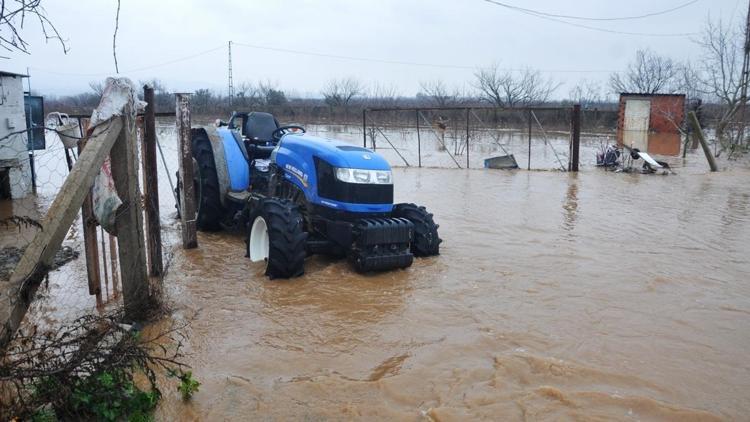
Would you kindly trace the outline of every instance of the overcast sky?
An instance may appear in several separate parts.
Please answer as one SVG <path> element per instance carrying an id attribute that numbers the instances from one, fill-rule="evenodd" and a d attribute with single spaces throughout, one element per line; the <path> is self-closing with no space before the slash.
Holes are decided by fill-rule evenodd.
<path id="1" fill-rule="evenodd" d="M 507 9 L 482 0 L 262 0 L 228 1 L 122 0 L 117 48 L 120 72 L 136 81 L 154 78 L 162 80 L 170 90 L 190 91 L 204 87 L 227 92 L 227 41 L 236 43 L 232 49 L 235 86 L 243 81 L 269 80 L 298 95 L 316 96 L 328 79 L 353 76 L 370 86 L 377 84 L 396 87 L 404 95 L 415 95 L 421 81 L 441 79 L 451 86 L 471 88 L 475 68 L 498 62 L 501 67 L 539 69 L 563 84 L 556 96 L 566 96 L 570 86 L 585 78 L 606 83 L 610 72 L 622 70 L 638 48 L 648 48 L 676 59 L 697 58 L 690 36 L 664 37 L 617 34 L 576 27 Z M 68 41 L 70 51 L 65 55 L 57 43 L 45 43 L 38 26 L 28 21 L 23 33 L 30 45 L 31 54 L 11 53 L 9 59 L 0 59 L 0 69 L 25 73 L 28 66 L 33 90 L 46 94 L 68 94 L 87 90 L 89 81 L 100 80 L 115 72 L 111 48 L 117 0 L 42 0 L 50 18 Z M 741 24 L 747 11 L 747 0 L 699 0 L 693 4 L 665 15 L 625 21 L 568 21 L 619 32 L 673 34 L 698 32 L 708 14 Z M 640 15 L 676 7 L 689 0 L 501 0 L 508 4 L 555 14 L 605 18 Z M 320 54 L 435 65 L 422 66 L 305 55 L 243 46 L 239 44 Z"/>

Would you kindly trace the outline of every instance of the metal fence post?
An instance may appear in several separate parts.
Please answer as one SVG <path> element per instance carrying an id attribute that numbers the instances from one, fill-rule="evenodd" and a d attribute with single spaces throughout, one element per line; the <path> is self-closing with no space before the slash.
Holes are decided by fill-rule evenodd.
<path id="1" fill-rule="evenodd" d="M 571 163 L 570 170 L 574 172 L 579 171 L 579 157 L 580 137 L 581 115 L 581 108 L 580 104 L 574 104 L 572 111 L 572 129 L 571 134 L 572 146 Z"/>
<path id="2" fill-rule="evenodd" d="M 470 109 L 467 108 L 466 113 L 466 169 L 470 168 L 469 146 L 469 135 L 470 137 L 469 130 L 469 119 Z"/>
<path id="3" fill-rule="evenodd" d="M 420 168 L 422 167 L 421 158 L 421 141 L 420 132 L 419 113 L 419 109 L 415 110 L 416 120 L 417 135 L 418 149 L 418 167 Z"/>
<path id="4" fill-rule="evenodd" d="M 366 129 L 366 109 L 362 109 L 362 120 L 363 140 L 363 148 L 367 148 Z"/>
<path id="5" fill-rule="evenodd" d="M 144 99 L 147 104 L 145 110 L 142 144 L 142 163 L 145 205 L 145 215 L 149 271 L 149 276 L 161 276 L 163 271 L 161 243 L 158 184 L 156 145 L 156 138 L 154 96 L 154 88 L 147 85 L 144 89 Z"/>
<path id="6" fill-rule="evenodd" d="M 179 138 L 179 173 L 181 182 L 180 199 L 181 205 L 180 213 L 182 221 L 182 234 L 183 248 L 188 249 L 197 247 L 196 218 L 196 212 L 195 195 L 193 183 L 193 166 L 191 136 L 190 94 L 186 93 L 176 93 L 176 121 Z"/>
<path id="7" fill-rule="evenodd" d="M 531 111 L 530 108 L 527 112 L 528 128 L 528 151 L 527 166 L 527 170 L 530 170 L 531 153 L 532 131 L 532 120 Z"/>

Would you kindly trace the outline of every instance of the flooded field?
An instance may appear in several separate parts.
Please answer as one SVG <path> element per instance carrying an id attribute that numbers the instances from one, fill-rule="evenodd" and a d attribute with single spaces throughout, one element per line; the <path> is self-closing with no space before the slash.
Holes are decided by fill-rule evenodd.
<path id="1" fill-rule="evenodd" d="M 548 419 L 619 420 L 742 420 L 750 413 L 750 363 L 750 261 L 747 257 L 750 234 L 750 170 L 744 165 L 708 175 L 703 157 L 689 152 L 687 160 L 668 158 L 678 175 L 664 176 L 611 173 L 592 168 L 593 152 L 606 137 L 591 137 L 582 141 L 582 173 L 395 168 L 396 201 L 423 203 L 435 214 L 443 241 L 440 257 L 416 260 L 410 269 L 370 275 L 357 275 L 346 262 L 314 257 L 307 260 L 305 276 L 289 280 L 266 280 L 261 267 L 244 258 L 244 239 L 239 234 L 199 234 L 199 249 L 181 250 L 167 175 L 177 171 L 174 127 L 163 123 L 158 131 L 170 170 L 159 167 L 162 218 L 168 250 L 174 253 L 165 285 L 175 311 L 173 319 L 191 322 L 186 332 L 187 361 L 202 386 L 191 402 L 183 404 L 176 391 L 167 390 L 156 420 L 346 420 L 360 418 L 385 420 Z M 30 311 L 29 320 L 51 324 L 93 309 L 94 297 L 87 296 L 84 259 L 79 259 L 54 272 Z M 535 138 L 531 168 L 552 169 L 557 159 L 540 138 Z M 54 192 L 65 162 L 49 153 L 42 193 Z M 313 133 L 361 142 L 362 133 L 353 127 L 309 127 Z M 470 148 L 472 167 L 481 167 L 481 160 L 496 152 L 494 138 L 486 138 Z M 422 150 L 433 155 L 423 165 L 450 167 L 448 154 L 426 140 Z M 414 159 L 411 133 L 386 132 L 409 161 Z M 524 166 L 524 134 L 499 138 Z M 549 137 L 559 153 L 567 151 L 567 136 Z M 65 243 L 80 247 L 80 232 L 74 227 Z M 395 166 L 400 164 L 393 150 L 379 149 Z"/>
<path id="2" fill-rule="evenodd" d="M 689 420 L 742 419 L 749 413 L 750 366 L 746 360 L 750 342 L 750 262 L 746 256 L 750 233 L 750 171 L 663 177 L 616 174 L 589 170 L 579 174 L 432 169 L 396 169 L 396 200 L 426 204 L 435 214 L 444 240 L 441 257 L 419 260 L 407 270 L 365 276 L 354 273 L 347 264 L 315 257 L 307 261 L 305 277 L 286 281 L 268 281 L 260 268 L 243 257 L 243 238 L 226 234 L 199 234 L 200 249 L 177 252 L 167 283 L 180 318 L 192 321 L 188 333 L 189 361 L 203 385 L 191 404 L 183 404 L 175 393 L 169 396 L 156 415 L 162 420 L 222 420 L 233 419 L 318 420 L 363 418 L 392 420 L 541 419 Z"/>

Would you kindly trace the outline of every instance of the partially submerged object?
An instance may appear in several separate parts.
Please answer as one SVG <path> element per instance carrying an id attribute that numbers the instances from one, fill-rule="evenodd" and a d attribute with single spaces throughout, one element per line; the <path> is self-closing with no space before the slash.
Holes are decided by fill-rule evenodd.
<path id="1" fill-rule="evenodd" d="M 629 154 L 623 154 L 622 150 L 614 145 L 605 145 L 597 152 L 596 161 L 598 167 L 603 167 L 618 172 L 630 172 L 635 171 L 634 162 L 638 160 L 644 160 L 639 172 L 646 174 L 655 173 L 660 170 L 662 175 L 672 173 L 671 168 L 668 163 L 654 159 L 651 155 L 636 148 L 623 147 L 629 150 Z"/>
<path id="2" fill-rule="evenodd" d="M 484 168 L 497 169 L 516 169 L 520 167 L 518 165 L 513 154 L 509 154 L 507 155 L 492 157 L 484 160 Z"/>
<path id="3" fill-rule="evenodd" d="M 613 168 L 620 165 L 621 151 L 620 149 L 613 145 L 605 145 L 607 146 L 602 146 L 596 157 L 597 167 Z"/>
<path id="4" fill-rule="evenodd" d="M 340 141 L 307 135 L 300 125 L 281 126 L 270 113 L 234 113 L 228 123 L 192 129 L 193 178 L 197 201 L 196 223 L 199 229 L 209 231 L 225 228 L 236 228 L 247 231 L 247 256 L 253 261 L 266 262 L 265 274 L 272 278 L 288 278 L 302 275 L 305 257 L 314 254 L 324 254 L 349 258 L 356 270 L 364 272 L 409 267 L 415 256 L 438 255 L 439 248 L 438 226 L 425 208 L 410 203 L 393 204 L 393 183 L 390 165 L 383 157 L 371 150 Z M 184 182 L 178 180 L 178 191 Z"/>
<path id="5" fill-rule="evenodd" d="M 80 131 L 78 123 L 73 119 L 70 118 L 67 114 L 58 112 L 52 112 L 47 115 L 46 120 L 54 125 L 56 131 L 66 149 L 71 149 L 76 148 L 79 137 Z"/>
<path id="6" fill-rule="evenodd" d="M 638 157 L 642 159 L 653 168 L 664 168 L 665 166 L 661 163 L 652 158 L 648 153 L 642 152 L 635 150 L 634 151 L 638 156 Z M 662 163 L 665 164 L 667 163 Z"/>

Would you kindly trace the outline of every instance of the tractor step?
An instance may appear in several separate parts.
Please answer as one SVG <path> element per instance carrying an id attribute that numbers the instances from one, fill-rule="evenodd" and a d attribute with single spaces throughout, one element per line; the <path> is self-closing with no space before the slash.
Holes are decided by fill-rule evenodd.
<path id="1" fill-rule="evenodd" d="M 250 197 L 251 193 L 248 191 L 244 191 L 234 192 L 236 191 L 231 191 L 227 193 L 226 197 L 231 201 L 236 203 L 243 204 L 247 202 Z"/>

